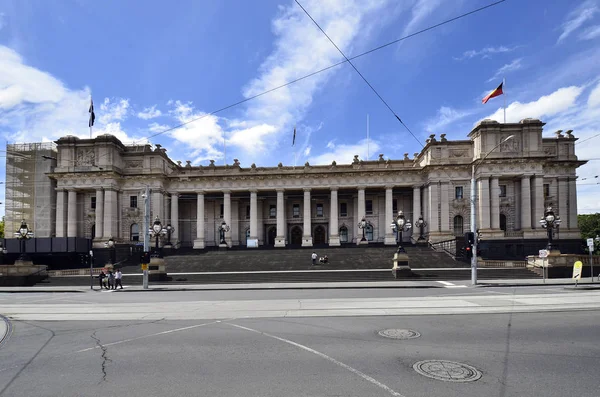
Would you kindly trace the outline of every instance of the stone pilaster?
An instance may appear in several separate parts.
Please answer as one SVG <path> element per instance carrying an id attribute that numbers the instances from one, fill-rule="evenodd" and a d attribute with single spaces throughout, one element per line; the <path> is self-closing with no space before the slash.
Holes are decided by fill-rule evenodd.
<path id="1" fill-rule="evenodd" d="M 302 247 L 310 247 L 313 245 L 311 229 L 311 191 L 309 187 L 304 189 L 303 214 L 303 228 Z"/>
<path id="2" fill-rule="evenodd" d="M 230 248 L 232 245 L 232 239 L 231 235 L 232 231 L 231 229 L 232 225 L 231 210 L 231 195 L 230 191 L 223 191 L 224 208 L 224 212 L 223 219 L 225 222 L 230 227 L 230 231 L 225 233 L 225 241 Z"/>
<path id="3" fill-rule="evenodd" d="M 544 180 L 543 176 L 536 175 L 533 179 L 534 187 L 534 201 L 533 222 L 536 228 L 542 230 L 544 234 L 546 233 L 544 229 L 542 229 L 538 221 L 543 216 L 545 211 L 544 200 L 544 194 L 543 190 Z M 559 212 L 558 215 L 562 215 Z"/>
<path id="4" fill-rule="evenodd" d="M 179 194 L 175 192 L 171 194 L 171 226 L 174 228 L 171 234 L 171 242 L 173 246 L 176 246 L 178 242 L 179 228 L 180 228 L 179 221 L 179 208 L 178 204 Z"/>
<path id="5" fill-rule="evenodd" d="M 95 239 L 102 240 L 104 233 L 104 190 L 101 188 L 96 190 L 96 198 L 95 221 L 95 235 L 96 233 Z"/>
<path id="6" fill-rule="evenodd" d="M 526 175 L 521 178 L 521 229 L 525 231 L 525 230 L 529 230 L 532 228 L 531 213 L 531 195 L 530 176 Z M 541 213 L 540 217 L 543 215 Z"/>
<path id="7" fill-rule="evenodd" d="M 384 244 L 387 245 L 396 245 L 396 238 L 392 232 L 391 225 L 393 221 L 394 217 L 393 210 L 393 186 L 385 186 L 385 225 Z"/>
<path id="8" fill-rule="evenodd" d="M 495 230 L 500 229 L 500 198 L 499 177 L 492 177 L 491 180 L 491 228 Z"/>
<path id="9" fill-rule="evenodd" d="M 366 210 L 365 191 L 365 187 L 358 187 L 358 198 L 357 209 L 358 207 L 357 216 L 357 220 L 356 224 L 358 224 L 364 216 L 366 219 Z M 356 243 L 357 245 L 361 244 L 362 235 L 364 231 L 356 226 Z"/>
<path id="10" fill-rule="evenodd" d="M 488 177 L 482 177 L 477 180 L 478 198 L 478 214 L 476 227 L 481 231 L 487 231 L 491 228 L 490 217 L 490 182 Z"/>
<path id="11" fill-rule="evenodd" d="M 449 182 L 441 182 L 440 185 L 441 192 L 440 213 L 440 228 L 442 233 L 453 234 L 453 230 L 450 229 L 449 210 L 450 197 L 449 196 Z M 412 222 L 414 225 L 414 218 Z"/>
<path id="12" fill-rule="evenodd" d="M 117 214 L 117 192 L 113 189 L 109 188 L 105 189 L 104 212 L 104 238 L 117 237 L 117 231 L 116 229 L 118 221 Z M 151 223 L 154 221 L 151 219 Z"/>
<path id="13" fill-rule="evenodd" d="M 568 177 L 558 177 L 558 206 L 559 207 L 555 208 L 555 213 L 561 217 L 561 224 L 560 228 L 564 228 L 565 229 L 569 228 L 569 213 L 568 209 L 569 199 L 569 182 Z M 539 217 L 541 218 L 541 214 Z"/>
<path id="14" fill-rule="evenodd" d="M 439 232 L 439 211 L 438 213 L 439 205 L 439 187 L 437 182 L 431 182 L 429 186 L 428 202 L 429 216 L 428 222 L 430 234 Z"/>
<path id="15" fill-rule="evenodd" d="M 329 246 L 340 246 L 339 229 L 338 221 L 339 217 L 338 210 L 339 206 L 338 201 L 338 188 L 331 188 L 330 210 L 329 231 Z"/>
<path id="16" fill-rule="evenodd" d="M 205 227 L 204 223 L 205 213 L 205 207 L 204 192 L 200 190 L 197 194 L 197 227 L 196 238 L 194 241 L 193 249 L 205 249 Z"/>
<path id="17" fill-rule="evenodd" d="M 250 239 L 254 240 L 258 240 L 258 217 L 257 190 L 251 190 L 250 193 Z"/>
<path id="18" fill-rule="evenodd" d="M 574 177 L 568 181 L 569 187 L 569 191 L 568 212 L 569 216 L 568 217 L 568 229 L 578 230 L 577 207 L 576 178 Z M 564 215 L 560 214 L 563 220 Z"/>
<path id="19" fill-rule="evenodd" d="M 276 224 L 277 222 L 276 230 L 275 247 L 285 247 L 285 213 L 284 190 L 279 188 L 277 191 L 277 215 Z"/>

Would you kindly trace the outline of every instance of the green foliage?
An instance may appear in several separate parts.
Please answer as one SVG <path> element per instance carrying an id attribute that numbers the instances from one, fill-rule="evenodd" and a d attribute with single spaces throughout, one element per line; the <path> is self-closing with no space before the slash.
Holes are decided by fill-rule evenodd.
<path id="1" fill-rule="evenodd" d="M 600 236 L 600 212 L 595 214 L 588 214 L 578 215 L 578 226 L 581 231 L 582 237 L 584 240 L 584 245 L 587 238 L 595 238 L 596 236 Z M 595 241 L 594 248 L 594 254 L 600 254 L 600 242 Z M 588 252 L 587 245 L 585 251 Z"/>
<path id="2" fill-rule="evenodd" d="M 0 222 L 0 238 L 4 238 L 4 227 L 5 225 L 4 216 Z"/>

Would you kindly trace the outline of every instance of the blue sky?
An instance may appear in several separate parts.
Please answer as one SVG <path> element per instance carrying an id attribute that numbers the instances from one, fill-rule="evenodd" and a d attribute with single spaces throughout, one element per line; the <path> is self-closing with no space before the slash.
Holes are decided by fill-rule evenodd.
<path id="1" fill-rule="evenodd" d="M 224 139 L 227 164 L 238 158 L 243 166 L 272 166 L 282 162 L 286 165 L 298 164 L 349 163 L 355 154 L 367 159 L 366 130 L 367 113 L 370 120 L 369 158 L 402 158 L 403 154 L 418 152 L 428 135 L 446 133 L 449 139 L 464 139 L 475 123 L 484 118 L 502 119 L 502 96 L 482 105 L 481 98 L 506 78 L 507 119 L 512 122 L 530 116 L 547 122 L 546 137 L 558 129 L 572 129 L 580 139 L 599 134 L 600 98 L 600 0 L 570 1 L 508 0 L 496 6 L 355 60 L 355 65 L 417 136 L 418 143 L 399 123 L 350 66 L 346 64 L 151 139 L 151 143 L 164 145 L 173 160 L 192 161 L 193 165 L 224 162 Z M 54 140 L 68 134 L 86 137 L 89 99 L 93 95 L 97 119 L 94 134 L 113 133 L 124 142 L 146 142 L 146 137 L 330 65 L 344 59 L 292 0 L 155 1 L 137 2 L 77 0 L 45 1 L 0 0 L 0 133 L 8 143 Z M 304 0 L 300 2 L 349 57 L 491 2 L 480 0 Z M 588 179 L 580 182 L 579 213 L 600 211 L 599 185 L 587 185 Z M 576 147 L 580 158 L 594 158 L 598 137 Z M 578 172 L 582 179 L 600 174 L 600 162 L 592 161 Z M 296 146 L 291 146 L 293 126 L 297 127 Z"/>

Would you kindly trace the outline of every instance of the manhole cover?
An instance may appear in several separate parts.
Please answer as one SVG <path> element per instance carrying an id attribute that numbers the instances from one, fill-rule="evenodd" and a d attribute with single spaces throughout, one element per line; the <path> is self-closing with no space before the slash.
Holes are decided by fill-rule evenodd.
<path id="1" fill-rule="evenodd" d="M 384 337 L 395 339 L 403 340 L 417 338 L 421 336 L 419 332 L 413 330 L 407 329 L 388 329 L 377 332 L 378 334 Z"/>
<path id="2" fill-rule="evenodd" d="M 438 380 L 454 382 L 466 382 L 475 381 L 481 378 L 482 374 L 475 368 L 466 364 L 443 360 L 427 360 L 418 362 L 413 365 L 414 370 L 420 374 Z"/>

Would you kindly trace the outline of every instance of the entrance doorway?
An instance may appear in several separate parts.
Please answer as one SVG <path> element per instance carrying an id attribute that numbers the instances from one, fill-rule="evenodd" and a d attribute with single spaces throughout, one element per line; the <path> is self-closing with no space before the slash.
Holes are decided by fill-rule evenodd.
<path id="1" fill-rule="evenodd" d="M 276 237 L 277 235 L 276 226 L 272 226 L 267 228 L 267 234 L 266 232 L 267 238 L 266 245 L 269 246 L 274 246 Z"/>
<path id="2" fill-rule="evenodd" d="M 318 245 L 325 244 L 326 242 L 326 234 L 325 229 L 323 226 L 319 225 L 314 230 L 313 243 L 314 245 Z"/>
<path id="3" fill-rule="evenodd" d="M 301 227 L 297 226 L 294 226 L 291 231 L 291 244 L 294 245 L 301 245 L 302 243 L 302 235 L 303 233 Z"/>

